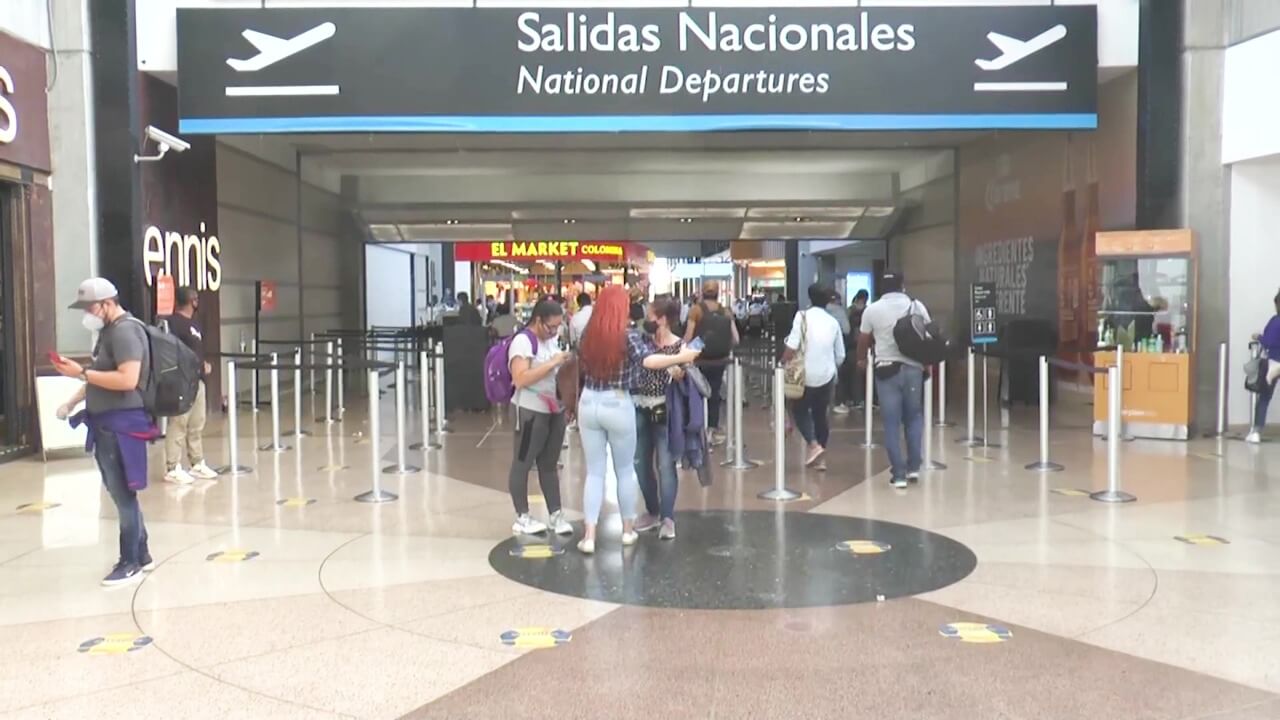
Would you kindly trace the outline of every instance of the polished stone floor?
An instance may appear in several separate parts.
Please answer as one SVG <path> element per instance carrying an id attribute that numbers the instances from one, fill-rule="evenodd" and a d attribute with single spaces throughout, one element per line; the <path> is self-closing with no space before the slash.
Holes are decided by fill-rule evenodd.
<path id="1" fill-rule="evenodd" d="M 406 454 L 423 472 L 380 478 L 400 500 L 376 506 L 351 501 L 371 486 L 371 464 L 395 460 L 394 413 L 383 403 L 380 458 L 372 458 L 366 410 L 354 400 L 342 425 L 316 425 L 286 453 L 257 452 L 269 435 L 269 413 L 242 413 L 238 448 L 253 474 L 182 488 L 156 482 L 142 497 L 157 568 L 139 585 L 107 590 L 97 585 L 116 557 L 115 516 L 91 462 L 75 454 L 45 463 L 30 458 L 0 466 L 0 716 L 28 718 L 548 717 L 783 718 L 1137 718 L 1262 720 L 1280 715 L 1280 444 L 1130 442 L 1122 450 L 1124 487 L 1140 499 L 1131 505 L 1101 505 L 1080 492 L 1105 485 L 1105 445 L 1066 420 L 1050 448 L 1066 472 L 1044 475 L 1023 470 L 1037 450 L 1033 418 L 1015 412 L 1010 429 L 989 432 L 1002 448 L 975 452 L 955 443 L 961 428 L 934 430 L 935 457 L 948 465 L 904 492 L 888 486 L 883 449 L 861 450 L 861 417 L 838 417 L 827 473 L 801 468 L 798 440 L 789 441 L 785 478 L 803 499 L 780 506 L 756 498 L 775 478 L 767 414 L 748 408 L 750 455 L 767 463 L 746 473 L 720 471 L 710 489 L 683 473 L 676 541 L 645 537 L 635 549 L 620 548 L 616 518 L 605 523 L 598 554 L 583 559 L 566 539 L 546 539 L 514 555 L 506 477 L 511 429 L 482 414 L 454 417 L 444 450 Z M 582 455 L 574 437 L 564 454 L 563 489 L 571 519 L 580 520 Z M 212 465 L 226 461 L 227 440 L 221 424 L 206 439 Z"/>

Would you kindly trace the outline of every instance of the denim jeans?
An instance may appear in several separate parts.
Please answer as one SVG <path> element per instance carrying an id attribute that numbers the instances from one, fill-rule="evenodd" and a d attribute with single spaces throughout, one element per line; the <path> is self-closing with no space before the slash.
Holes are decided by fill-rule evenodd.
<path id="1" fill-rule="evenodd" d="M 723 393 L 722 388 L 727 365 L 720 363 L 699 364 L 698 367 L 706 378 L 711 391 L 708 401 L 708 415 L 706 419 L 707 427 L 713 429 L 720 429 L 721 405 L 723 401 Z"/>
<path id="2" fill-rule="evenodd" d="M 1270 383 L 1263 383 L 1257 396 L 1253 426 L 1252 430 L 1260 432 L 1265 427 L 1267 412 L 1277 384 L 1280 380 L 1279 379 Z"/>
<path id="3" fill-rule="evenodd" d="M 673 519 L 678 485 L 676 458 L 670 453 L 667 424 L 661 423 L 651 422 L 649 410 L 636 407 L 635 411 L 637 434 L 635 469 L 648 514 L 665 519 Z"/>
<path id="4" fill-rule="evenodd" d="M 828 410 L 833 391 L 834 381 L 819 387 L 806 387 L 803 396 L 793 403 L 793 410 L 795 426 L 807 443 L 812 444 L 816 443 L 824 448 L 828 446 L 830 432 Z"/>
<path id="5" fill-rule="evenodd" d="M 586 462 L 586 479 L 584 489 L 584 504 L 585 522 L 590 525 L 597 524 L 604 502 L 607 465 L 610 450 L 618 486 L 618 499 L 620 514 L 624 520 L 635 520 L 638 484 L 636 474 L 637 415 L 630 395 L 623 390 L 595 390 L 587 388 L 583 392 L 579 401 L 578 417 L 580 434 Z"/>
<path id="6" fill-rule="evenodd" d="M 114 433 L 99 429 L 94 431 L 94 454 L 106 489 L 116 507 L 119 523 L 119 560 L 127 564 L 141 565 L 143 560 L 148 554 L 148 538 L 137 494 L 128 487 L 117 438 Z"/>
<path id="7" fill-rule="evenodd" d="M 881 415 L 884 426 L 884 441 L 891 465 L 892 478 L 898 479 L 905 478 L 908 473 L 919 472 L 922 464 L 923 402 L 923 372 L 920 368 L 903 364 L 894 376 L 887 379 L 875 378 L 875 385 L 879 399 Z M 901 442 L 905 427 L 907 455 L 904 459 Z"/>

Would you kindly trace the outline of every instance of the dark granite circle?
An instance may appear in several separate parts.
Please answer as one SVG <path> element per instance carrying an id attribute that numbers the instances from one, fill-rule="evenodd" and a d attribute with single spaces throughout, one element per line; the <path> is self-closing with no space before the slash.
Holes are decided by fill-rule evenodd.
<path id="1" fill-rule="evenodd" d="M 677 512 L 678 539 L 661 542 L 655 533 L 644 533 L 635 547 L 622 548 L 616 536 L 600 539 L 595 556 L 585 556 L 575 548 L 580 532 L 572 538 L 510 538 L 492 549 L 488 561 L 500 574 L 523 584 L 563 595 L 626 605 L 694 609 L 768 609 L 845 605 L 915 595 L 948 586 L 968 576 L 978 564 L 974 553 L 958 541 L 914 527 L 871 519 L 808 513 L 759 511 Z M 544 559 L 514 558 L 512 548 L 522 544 L 550 544 L 566 552 Z M 856 554 L 835 549 L 845 540 L 873 540 L 889 544 L 892 550 L 878 554 Z"/>

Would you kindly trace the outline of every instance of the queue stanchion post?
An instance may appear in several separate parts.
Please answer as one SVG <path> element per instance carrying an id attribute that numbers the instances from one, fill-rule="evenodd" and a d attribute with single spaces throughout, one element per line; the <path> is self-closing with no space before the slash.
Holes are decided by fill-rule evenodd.
<path id="1" fill-rule="evenodd" d="M 383 468 L 383 473 L 387 474 L 406 475 L 419 472 L 421 468 L 407 464 L 406 452 L 408 448 L 406 432 L 407 412 L 406 370 L 405 360 L 399 359 L 395 372 L 395 381 L 397 460 L 396 464 Z"/>
<path id="2" fill-rule="evenodd" d="M 1226 341 L 1219 344 L 1218 357 L 1218 395 L 1216 433 L 1216 437 L 1225 437 L 1227 430 L 1227 414 L 1228 370 L 1227 366 L 1228 360 L 1228 347 Z"/>
<path id="3" fill-rule="evenodd" d="M 1125 351 L 1122 345 L 1117 345 L 1116 354 L 1116 367 L 1120 377 L 1120 392 L 1123 393 L 1124 374 L 1125 362 Z M 1123 414 L 1118 419 L 1119 425 L 1119 436 L 1122 441 L 1131 442 L 1136 438 L 1126 432 Z"/>
<path id="4" fill-rule="evenodd" d="M 291 449 L 281 442 L 279 383 L 278 353 L 271 353 L 271 360 L 270 381 L 271 393 L 272 439 L 270 443 L 263 445 L 258 449 L 279 453 Z"/>
<path id="5" fill-rule="evenodd" d="M 1090 497 L 1095 500 L 1108 503 L 1124 503 L 1136 501 L 1136 497 L 1121 490 L 1119 463 L 1121 431 L 1122 403 L 1122 375 L 1119 366 L 1112 366 L 1107 370 L 1108 394 L 1108 433 L 1110 441 L 1107 448 L 1108 489 L 1092 493 Z"/>
<path id="6" fill-rule="evenodd" d="M 435 408 L 436 420 L 436 434 L 438 441 L 444 434 L 452 432 L 447 426 L 446 413 L 443 353 L 441 349 L 440 355 L 437 359 L 435 378 L 436 398 Z"/>
<path id="7" fill-rule="evenodd" d="M 335 421 L 333 417 L 333 342 L 331 341 L 326 343 L 326 354 L 328 358 L 325 367 L 325 413 L 322 421 L 327 425 L 332 425 Z"/>
<path id="8" fill-rule="evenodd" d="M 1026 465 L 1024 469 L 1042 472 L 1060 472 L 1065 468 L 1061 465 L 1050 461 L 1049 438 L 1050 412 L 1050 379 L 1049 360 L 1047 356 L 1041 355 L 1038 360 L 1039 370 L 1039 457 L 1038 461 Z"/>
<path id="9" fill-rule="evenodd" d="M 933 459 L 933 409 L 934 405 L 933 396 L 933 386 L 932 373 L 926 370 L 923 386 L 924 401 L 923 436 L 922 440 L 923 448 L 922 469 L 927 470 L 945 470 L 948 466 Z"/>
<path id="10" fill-rule="evenodd" d="M 879 447 L 874 441 L 874 374 L 875 368 L 873 351 L 868 351 L 866 366 L 864 374 L 864 439 L 859 447 L 869 450 Z"/>
<path id="11" fill-rule="evenodd" d="M 781 366 L 774 369 L 773 384 L 774 442 L 775 485 L 773 489 L 758 494 L 759 499 L 779 501 L 789 501 L 799 499 L 801 495 L 785 486 L 785 476 L 786 472 L 785 461 L 786 446 L 785 437 L 785 371 Z"/>
<path id="12" fill-rule="evenodd" d="M 385 503 L 397 500 L 398 496 L 381 488 L 381 459 L 380 404 L 378 388 L 378 372 L 375 368 L 369 370 L 368 377 L 369 399 L 369 415 L 370 439 L 372 489 L 355 497 L 354 501 L 366 503 Z"/>
<path id="13" fill-rule="evenodd" d="M 316 333 L 312 332 L 310 336 L 310 343 L 308 346 L 309 364 L 310 364 L 308 381 L 310 394 L 314 397 L 316 393 L 315 355 L 316 337 Z"/>
<path id="14" fill-rule="evenodd" d="M 302 371 L 301 367 L 302 363 L 302 347 L 295 348 L 294 379 L 294 428 L 293 433 L 295 437 L 300 437 L 311 434 L 303 428 L 302 417 Z"/>
<path id="15" fill-rule="evenodd" d="M 432 439 L 431 432 L 431 377 L 428 370 L 429 364 L 428 350 L 422 350 L 420 354 L 421 371 L 419 375 L 420 406 L 422 441 L 409 446 L 411 450 L 423 450 L 425 458 L 425 451 L 429 449 L 440 449 L 440 444 Z"/>
<path id="16" fill-rule="evenodd" d="M 976 435 L 976 361 L 973 347 L 969 346 L 967 350 L 967 362 L 966 366 L 967 376 L 967 401 L 966 410 L 967 436 L 957 441 L 970 447 L 977 447 L 985 444 L 985 439 Z"/>
<path id="17" fill-rule="evenodd" d="M 228 464 L 216 470 L 219 475 L 226 475 L 234 477 L 252 473 L 252 468 L 239 464 L 238 449 L 239 438 L 238 433 L 238 418 L 237 375 L 236 362 L 234 359 L 227 361 L 228 390 L 230 402 L 228 404 Z"/>
<path id="18" fill-rule="evenodd" d="M 947 364 L 946 360 L 942 360 L 938 365 L 937 378 L 937 385 L 938 389 L 937 400 L 937 417 L 936 415 L 934 426 L 940 428 L 950 427 L 954 424 L 948 421 L 947 416 Z"/>
<path id="19" fill-rule="evenodd" d="M 735 414 L 734 431 L 734 458 L 732 462 L 722 466 L 737 470 L 750 470 L 759 467 L 760 463 L 746 458 L 746 449 L 744 435 L 744 420 L 741 400 L 745 391 L 744 374 L 740 363 L 735 362 L 734 374 L 735 390 L 735 405 L 733 410 Z"/>
<path id="20" fill-rule="evenodd" d="M 337 405 L 338 421 L 340 422 L 344 419 L 345 413 L 345 375 L 343 343 L 342 338 L 336 339 L 337 381 Z"/>
<path id="21" fill-rule="evenodd" d="M 726 402 L 725 413 L 724 417 L 727 424 L 725 435 L 725 458 L 720 467 L 726 467 L 732 465 L 735 451 L 735 420 L 736 414 L 735 405 L 738 401 L 735 389 L 738 363 L 736 356 L 726 369 L 726 379 L 724 383 Z"/>
<path id="22" fill-rule="evenodd" d="M 255 339 L 251 341 L 252 353 L 254 356 L 254 366 L 251 370 L 251 402 L 252 412 L 257 413 L 260 411 L 260 405 L 259 398 L 260 390 L 259 385 L 260 381 L 258 368 L 256 366 L 259 354 L 258 341 Z"/>
<path id="23" fill-rule="evenodd" d="M 989 442 L 989 367 L 988 363 L 989 357 L 984 351 L 982 358 L 982 426 L 983 424 L 982 436 L 980 446 L 985 449 L 990 448 L 999 448 L 1000 444 Z"/>

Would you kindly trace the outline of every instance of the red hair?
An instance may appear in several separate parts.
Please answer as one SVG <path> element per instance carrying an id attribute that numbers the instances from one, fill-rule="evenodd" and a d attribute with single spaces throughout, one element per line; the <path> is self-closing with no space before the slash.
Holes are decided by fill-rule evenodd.
<path id="1" fill-rule="evenodd" d="M 616 375 L 621 369 L 625 360 L 625 337 L 629 324 L 630 299 L 625 289 L 617 285 L 609 285 L 602 289 L 593 307 L 592 313 L 580 342 L 579 355 L 584 376 L 600 381 L 608 380 Z"/>

